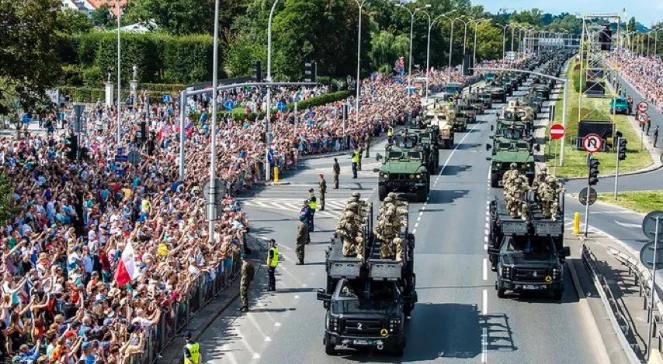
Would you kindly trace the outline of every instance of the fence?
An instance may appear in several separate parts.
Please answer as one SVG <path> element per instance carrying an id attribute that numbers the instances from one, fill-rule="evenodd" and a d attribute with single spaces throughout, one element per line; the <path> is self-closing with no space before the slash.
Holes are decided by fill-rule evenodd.
<path id="1" fill-rule="evenodd" d="M 608 315 L 611 323 L 626 356 L 630 363 L 642 363 L 644 356 L 635 340 L 635 331 L 631 325 L 624 310 L 618 303 L 609 285 L 604 276 L 597 275 L 595 267 L 598 261 L 595 256 L 587 246 L 583 244 L 582 251 L 582 262 L 590 273 L 594 284 L 597 289 L 603 304 L 608 312 L 613 314 Z"/>
<path id="2" fill-rule="evenodd" d="M 131 364 L 150 364 L 156 362 L 162 352 L 172 341 L 178 332 L 187 327 L 193 315 L 212 301 L 224 290 L 229 287 L 238 275 L 241 261 L 235 257 L 231 257 L 218 264 L 216 270 L 204 272 L 199 275 L 193 288 L 185 298 L 177 302 L 173 302 L 168 308 L 162 308 L 161 318 L 157 324 L 150 327 L 146 335 L 142 353 L 132 357 Z"/>

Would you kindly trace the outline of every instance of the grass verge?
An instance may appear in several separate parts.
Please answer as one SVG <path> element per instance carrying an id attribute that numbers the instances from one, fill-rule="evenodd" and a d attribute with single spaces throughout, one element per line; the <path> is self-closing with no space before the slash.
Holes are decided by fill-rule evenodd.
<path id="1" fill-rule="evenodd" d="M 599 201 L 623 207 L 642 213 L 647 213 L 655 210 L 659 210 L 663 209 L 663 191 L 641 191 L 637 192 L 627 192 L 619 193 L 616 201 L 612 193 L 601 193 L 597 196 Z"/>
<path id="2" fill-rule="evenodd" d="M 588 172 L 586 161 L 587 157 L 587 152 L 575 148 L 575 141 L 577 134 L 579 120 L 612 120 L 615 131 L 621 131 L 628 142 L 627 147 L 627 159 L 620 162 L 620 173 L 632 172 L 645 168 L 653 163 L 650 154 L 646 149 L 640 150 L 640 133 L 634 129 L 631 123 L 626 115 L 614 115 L 609 114 L 611 94 L 604 98 L 589 98 L 582 96 L 582 108 L 579 114 L 579 93 L 574 86 L 574 82 L 570 81 L 567 101 L 567 122 L 565 132 L 564 166 L 558 167 L 561 141 L 551 141 L 546 137 L 545 154 L 546 161 L 557 176 L 569 178 L 586 176 Z M 614 174 L 616 163 L 615 153 L 609 152 L 604 152 L 593 155 L 601 162 L 599 169 L 602 175 Z M 554 123 L 562 123 L 563 97 L 559 98 L 555 105 Z M 578 62 L 574 60 L 569 63 L 566 76 L 569 80 L 578 78 L 579 70 L 576 66 Z M 606 88 L 606 93 L 611 92 Z M 545 136 L 549 135 L 548 129 Z M 608 141 L 611 146 L 613 141 Z"/>

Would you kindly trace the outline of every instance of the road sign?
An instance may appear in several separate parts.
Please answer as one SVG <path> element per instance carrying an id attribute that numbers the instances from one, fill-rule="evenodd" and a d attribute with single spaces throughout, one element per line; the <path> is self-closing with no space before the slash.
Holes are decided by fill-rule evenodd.
<path id="1" fill-rule="evenodd" d="M 599 135 L 595 134 L 588 134 L 583 138 L 582 142 L 583 148 L 588 152 L 593 153 L 598 151 L 602 149 L 603 145 L 603 140 Z"/>
<path id="2" fill-rule="evenodd" d="M 140 162 L 140 153 L 136 151 L 131 151 L 127 156 L 127 158 L 128 162 L 135 166 Z"/>
<path id="3" fill-rule="evenodd" d="M 214 192 L 215 200 L 214 198 L 216 204 L 219 205 L 221 204 L 226 191 L 225 190 L 225 184 L 222 180 L 217 178 L 215 181 L 215 194 Z M 208 180 L 203 187 L 203 196 L 206 202 L 209 202 L 210 184 Z"/>
<path id="4" fill-rule="evenodd" d="M 284 112 L 286 109 L 286 105 L 283 101 L 279 101 L 277 104 L 277 108 L 280 112 Z"/>
<path id="5" fill-rule="evenodd" d="M 641 101 L 643 102 L 638 103 L 637 108 L 638 111 L 642 113 L 646 112 L 648 110 L 648 106 L 647 102 Z"/>
<path id="6" fill-rule="evenodd" d="M 640 254 L 640 260 L 643 265 L 651 270 L 653 268 L 654 254 L 654 243 L 648 243 L 641 249 Z M 657 270 L 663 268 L 663 249 L 658 245 L 656 252 L 656 267 L 653 269 Z"/>
<path id="7" fill-rule="evenodd" d="M 595 189 L 590 187 L 589 190 L 589 202 L 588 199 L 588 188 L 586 187 L 580 191 L 579 196 L 579 201 L 584 207 L 588 201 L 590 206 L 594 204 L 596 202 L 597 198 L 597 193 Z"/>
<path id="8" fill-rule="evenodd" d="M 563 125 L 559 124 L 553 124 L 550 129 L 550 136 L 552 140 L 558 140 L 563 138 L 565 133 L 565 129 Z"/>
<path id="9" fill-rule="evenodd" d="M 234 108 L 234 102 L 231 100 L 229 100 L 224 103 L 224 107 L 226 110 L 227 111 L 231 112 Z"/>
<path id="10" fill-rule="evenodd" d="M 639 112 L 637 118 L 638 116 L 638 121 L 642 123 L 646 122 L 649 118 L 648 114 L 645 112 Z"/>
<path id="11" fill-rule="evenodd" d="M 653 211 L 646 215 L 643 221 L 642 225 L 643 233 L 649 238 L 653 240 L 655 236 L 656 230 L 656 218 L 659 217 L 659 227 L 658 225 L 659 239 L 663 234 L 663 211 Z"/>

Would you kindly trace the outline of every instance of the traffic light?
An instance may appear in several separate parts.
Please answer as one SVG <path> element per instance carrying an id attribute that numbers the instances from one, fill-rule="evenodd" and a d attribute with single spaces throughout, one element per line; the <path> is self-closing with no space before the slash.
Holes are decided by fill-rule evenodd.
<path id="1" fill-rule="evenodd" d="M 589 164 L 589 175 L 588 182 L 591 187 L 591 185 L 595 185 L 598 183 L 598 179 L 599 171 L 600 161 L 596 159 L 590 157 Z"/>
<path id="2" fill-rule="evenodd" d="M 625 139 L 621 139 L 619 140 L 618 151 L 618 158 L 621 162 L 622 161 L 626 159 L 627 143 L 627 140 Z"/>
<path id="3" fill-rule="evenodd" d="M 316 82 L 316 77 L 317 67 L 316 62 L 312 61 L 305 61 L 304 68 L 304 81 L 307 82 Z"/>

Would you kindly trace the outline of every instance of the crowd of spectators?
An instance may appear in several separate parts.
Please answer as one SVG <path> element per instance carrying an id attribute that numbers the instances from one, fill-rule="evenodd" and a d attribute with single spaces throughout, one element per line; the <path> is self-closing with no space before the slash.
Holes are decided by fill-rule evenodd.
<path id="1" fill-rule="evenodd" d="M 607 60 L 610 67 L 619 70 L 621 76 L 625 80 L 660 112 L 663 112 L 663 61 L 660 56 L 653 55 L 648 57 L 631 52 L 628 50 L 620 49 L 611 53 Z"/>
<path id="2" fill-rule="evenodd" d="M 220 117 L 217 144 L 218 176 L 226 183 L 227 193 L 223 200 L 213 239 L 208 236 L 205 207 L 201 188 L 208 178 L 209 150 L 209 103 L 199 99 L 188 102 L 185 124 L 186 146 L 186 181 L 178 181 L 179 123 L 178 105 L 159 103 L 138 106 L 121 114 L 121 145 L 115 139 L 118 126 L 114 110 L 98 104 L 90 108 L 85 137 L 78 143 L 81 159 L 76 160 L 70 133 L 59 133 L 52 127 L 45 133 L 0 140 L 0 171 L 13 185 L 13 210 L 0 235 L 2 246 L 2 309 L 0 313 L 0 362 L 10 359 L 22 363 L 125 363 L 143 351 L 151 328 L 162 320 L 170 322 L 177 313 L 177 304 L 187 299 L 197 284 L 209 284 L 236 262 L 250 224 L 233 195 L 252 187 L 262 179 L 265 160 L 265 124 L 261 121 Z M 362 82 L 361 111 L 357 119 L 352 107 L 346 121 L 341 117 L 344 104 L 354 105 L 354 98 L 298 111 L 297 116 L 291 112 L 275 113 L 271 125 L 270 164 L 287 169 L 296 166 L 298 156 L 341 150 L 359 144 L 368 135 L 378 136 L 391 124 L 404 122 L 407 115 L 418 111 L 421 97 L 416 93 L 408 95 L 403 80 L 376 75 Z M 133 248 L 138 274 L 128 285 L 118 286 L 114 279 L 116 267 L 128 245 Z M 265 97 L 257 90 L 237 90 L 218 98 L 233 97 L 247 106 L 247 99 L 261 107 Z M 141 159 L 134 164 L 115 162 L 120 145 L 125 153 L 138 152 Z M 296 90 L 280 89 L 275 92 L 275 99 L 293 100 Z M 432 83 L 446 82 L 450 74 L 441 71 L 431 73 Z M 299 91 L 305 99 L 326 92 L 327 88 Z M 463 82 L 468 79 L 452 72 L 452 80 Z"/>

